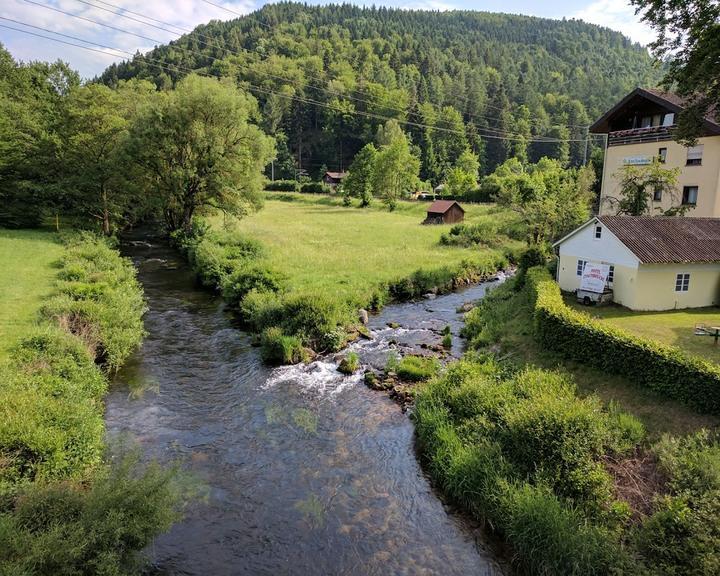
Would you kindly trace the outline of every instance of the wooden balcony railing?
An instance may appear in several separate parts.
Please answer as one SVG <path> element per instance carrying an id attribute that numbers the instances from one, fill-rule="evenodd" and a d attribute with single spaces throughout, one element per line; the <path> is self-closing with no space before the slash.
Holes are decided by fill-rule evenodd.
<path id="1" fill-rule="evenodd" d="M 663 126 L 658 127 L 642 128 L 610 132 L 608 135 L 608 146 L 629 144 L 651 142 L 657 142 L 669 140 L 672 138 L 670 130 L 673 127 Z"/>

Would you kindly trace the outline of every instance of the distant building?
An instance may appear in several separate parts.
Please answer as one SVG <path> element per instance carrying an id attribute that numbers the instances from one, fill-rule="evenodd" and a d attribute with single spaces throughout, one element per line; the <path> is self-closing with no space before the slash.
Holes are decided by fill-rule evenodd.
<path id="1" fill-rule="evenodd" d="M 323 178 L 323 182 L 333 188 L 337 187 L 343 180 L 347 176 L 348 172 L 331 172 L 329 171 L 324 174 Z"/>
<path id="2" fill-rule="evenodd" d="M 716 112 L 703 119 L 702 132 L 696 146 L 688 148 L 679 144 L 671 138 L 678 114 L 685 108 L 685 101 L 675 94 L 652 89 L 636 88 L 590 127 L 590 132 L 607 135 L 601 193 L 600 214 L 613 214 L 616 210 L 607 198 L 618 197 L 620 189 L 617 176 L 620 169 L 627 165 L 647 165 L 657 158 L 669 168 L 677 167 L 681 169 L 674 201 L 670 196 L 658 191 L 652 199 L 651 214 L 657 214 L 656 208 L 666 210 L 673 205 L 683 204 L 689 207 L 688 215 L 699 217 L 720 217 L 720 119 Z"/>
<path id="3" fill-rule="evenodd" d="M 720 218 L 600 216 L 590 220 L 554 244 L 559 253 L 557 279 L 561 289 L 572 293 L 579 289 L 585 263 L 609 265 L 607 284 L 613 291 L 614 301 L 634 310 L 665 310 L 720 305 Z"/>
<path id="4" fill-rule="evenodd" d="M 422 224 L 445 224 L 463 222 L 465 212 L 458 202 L 451 200 L 435 200 L 428 208 L 426 218 Z"/>

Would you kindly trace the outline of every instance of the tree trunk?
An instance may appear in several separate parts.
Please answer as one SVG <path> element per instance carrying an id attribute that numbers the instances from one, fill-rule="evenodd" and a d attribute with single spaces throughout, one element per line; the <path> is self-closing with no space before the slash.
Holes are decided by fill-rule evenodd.
<path id="1" fill-rule="evenodd" d="M 111 236 L 110 217 L 108 205 L 107 193 L 104 182 L 101 186 L 101 190 L 103 205 L 102 216 L 103 214 L 103 234 L 107 236 Z"/>

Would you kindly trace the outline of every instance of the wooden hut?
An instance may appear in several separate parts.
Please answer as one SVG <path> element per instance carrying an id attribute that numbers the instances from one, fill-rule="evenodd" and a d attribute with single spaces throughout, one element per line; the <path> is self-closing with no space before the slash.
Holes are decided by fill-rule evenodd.
<path id="1" fill-rule="evenodd" d="M 424 224 L 449 224 L 463 222 L 465 212 L 458 202 L 453 200 L 436 200 L 429 206 Z"/>
<path id="2" fill-rule="evenodd" d="M 329 171 L 324 174 L 323 178 L 323 182 L 327 185 L 333 188 L 337 187 L 338 185 L 342 183 L 343 179 L 347 176 L 348 172 L 333 172 Z"/>

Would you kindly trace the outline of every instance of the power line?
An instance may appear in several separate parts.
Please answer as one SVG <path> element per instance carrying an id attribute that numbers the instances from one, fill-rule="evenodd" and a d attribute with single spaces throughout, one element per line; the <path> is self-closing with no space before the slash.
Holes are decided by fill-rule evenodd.
<path id="1" fill-rule="evenodd" d="M 343 109 L 334 107 L 322 102 L 306 98 L 284 94 L 257 86 L 246 81 L 252 91 L 275 95 L 279 97 L 329 109 L 346 114 L 362 116 L 385 121 L 395 120 L 399 123 L 412 126 L 431 129 L 443 132 L 464 135 L 466 132 L 439 127 L 435 127 L 424 124 L 356 110 L 349 112 Z M 92 44 L 122 54 L 133 56 L 130 52 L 117 48 L 63 33 L 58 32 L 16 20 L 0 16 L 0 19 L 88 44 Z M 199 75 L 217 79 L 212 74 L 201 73 L 188 68 L 175 65 L 168 65 L 156 59 L 140 56 L 143 60 L 163 70 L 172 71 L 171 66 L 177 71 L 181 70 L 190 74 L 194 73 Z M 78 44 L 72 43 L 55 38 L 0 24 L 2 27 L 39 37 L 112 56 L 105 51 Z M 520 138 L 513 139 L 508 137 L 484 135 L 488 138 L 507 141 L 514 140 L 522 140 L 533 141 L 532 139 Z M 544 143 L 577 142 L 585 142 L 585 139 L 577 140 L 538 140 Z"/>
<path id="2" fill-rule="evenodd" d="M 120 6 L 101 0 L 94 1 L 123 11 L 117 12 L 85 0 L 75 0 L 81 3 L 142 24 L 176 35 L 180 35 L 180 33 L 128 16 L 122 12 L 127 12 L 164 25 L 187 31 L 191 34 L 207 39 L 209 37 L 199 32 L 171 24 L 164 21 L 149 17 L 137 12 L 130 11 Z M 158 43 L 163 44 L 161 40 L 151 38 L 112 26 L 30 0 L 25 0 L 26 2 L 50 9 L 72 17 L 76 17 L 99 25 Z M 333 95 L 370 105 L 376 105 L 375 102 L 357 98 L 344 93 L 333 91 L 321 86 L 313 86 L 309 81 L 303 87 L 309 86 Z M 527 138 L 523 135 L 502 129 L 482 126 L 471 122 L 466 122 L 480 131 L 490 132 L 496 135 L 506 135 Z M 290 83 L 295 86 L 294 80 L 266 72 L 251 69 L 249 64 L 237 64 L 251 70 L 251 71 Z M 194 53 L 214 61 L 221 60 L 212 56 L 191 49 L 176 45 L 180 49 Z M 408 113 L 420 118 L 419 113 L 411 109 L 407 110 L 390 106 L 384 107 L 404 114 Z M 206 45 L 237 55 L 241 53 L 217 44 L 210 44 L 206 41 Z M 203 0 L 207 3 L 243 17 L 253 20 L 253 18 L 231 10 L 211 2 Z M 465 113 L 469 117 L 497 121 L 499 118 L 475 114 Z M 553 137 L 541 134 L 529 135 L 534 141 L 539 142 Z M 375 95 L 357 89 L 350 91 L 360 94 Z M 252 54 L 250 50 L 242 49 L 244 54 Z M 324 82 L 324 80 L 316 77 L 312 77 L 318 82 Z M 440 105 L 429 103 L 439 109 Z M 576 125 L 565 125 L 569 128 Z M 487 103 L 486 107 L 494 107 Z M 480 136 L 488 136 L 481 132 Z"/>

